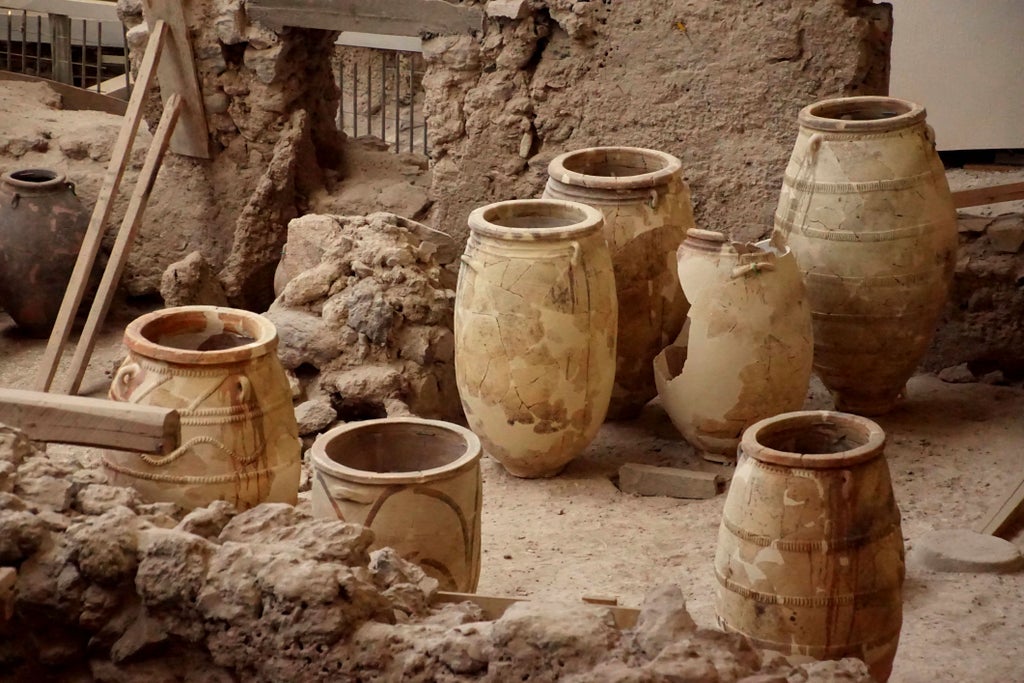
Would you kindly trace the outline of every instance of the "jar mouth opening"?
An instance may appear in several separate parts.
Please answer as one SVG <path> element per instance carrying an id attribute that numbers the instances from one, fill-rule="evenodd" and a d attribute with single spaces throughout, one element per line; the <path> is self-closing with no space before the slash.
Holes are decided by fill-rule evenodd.
<path id="1" fill-rule="evenodd" d="M 763 462 L 787 466 L 817 469 L 844 467 L 866 462 L 880 455 L 885 441 L 884 431 L 873 421 L 860 416 L 832 411 L 797 411 L 764 419 L 748 428 L 742 436 L 741 448 L 745 454 Z"/>
<path id="2" fill-rule="evenodd" d="M 144 357 L 176 363 L 209 364 L 243 361 L 268 353 L 276 344 L 277 336 L 276 329 L 270 321 L 257 314 L 242 310 L 212 306 L 185 306 L 154 311 L 131 322 L 125 332 L 125 344 L 133 351 Z"/>
<path id="3" fill-rule="evenodd" d="M 65 181 L 65 175 L 51 169 L 35 168 L 28 168 L 12 171 L 3 175 L 4 181 L 21 188 L 30 189 L 48 188 L 60 185 Z"/>
<path id="4" fill-rule="evenodd" d="M 799 121 L 802 125 L 818 130 L 829 131 L 867 131 L 890 130 L 912 125 L 924 121 L 926 113 L 923 106 L 909 101 L 888 97 L 860 96 L 825 100 L 807 106 L 800 112 Z"/>
<path id="5" fill-rule="evenodd" d="M 549 176 L 554 180 L 569 185 L 601 189 L 631 189 L 652 187 L 664 184 L 681 171 L 682 162 L 673 155 L 656 150 L 632 147 L 595 147 L 568 152 L 555 157 L 548 165 Z"/>
<path id="6" fill-rule="evenodd" d="M 413 483 L 456 473 L 482 456 L 482 448 L 477 436 L 461 426 L 442 421 L 408 417 L 369 420 L 337 427 L 318 437 L 313 448 L 314 463 L 318 468 L 343 479 L 363 483 Z"/>
<path id="7" fill-rule="evenodd" d="M 476 233 L 507 240 L 530 241 L 578 238 L 600 229 L 603 224 L 603 216 L 599 210 L 578 202 L 548 199 L 526 199 L 499 202 L 475 209 L 469 216 L 469 227 Z"/>

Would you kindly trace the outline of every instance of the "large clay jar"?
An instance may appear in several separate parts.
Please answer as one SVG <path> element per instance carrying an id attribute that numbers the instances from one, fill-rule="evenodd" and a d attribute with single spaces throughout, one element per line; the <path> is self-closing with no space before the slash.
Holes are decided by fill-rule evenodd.
<path id="1" fill-rule="evenodd" d="M 893 406 L 926 351 L 947 296 L 955 262 L 957 242 L 956 217 L 942 164 L 935 152 L 933 134 L 925 122 L 925 109 L 919 105 L 887 97 L 857 97 L 822 101 L 804 108 L 799 115 L 799 134 L 785 174 L 775 220 L 775 240 L 790 245 L 803 272 L 814 318 L 815 370 L 833 394 L 837 409 L 867 415 L 882 414 Z"/>
<path id="2" fill-rule="evenodd" d="M 46 337 L 54 325 L 90 219 L 90 212 L 76 197 L 73 186 L 64 175 L 48 169 L 23 169 L 4 174 L 0 180 L 0 303 L 19 327 L 32 336 Z"/>
<path id="3" fill-rule="evenodd" d="M 608 412 L 608 419 L 626 419 L 634 417 L 657 392 L 651 366 L 653 358 L 678 335 L 686 316 L 687 302 L 680 289 L 676 272 L 675 254 L 688 229 L 694 227 L 689 189 L 682 177 L 680 160 L 669 154 L 653 150 L 628 147 L 598 147 L 569 152 L 553 159 L 548 166 L 549 177 L 544 192 L 545 197 L 581 202 L 600 209 L 604 215 L 604 234 L 609 245 L 614 266 L 619 315 L 615 385 Z"/>
<path id="4" fill-rule="evenodd" d="M 728 241 L 722 233 L 692 228 L 678 252 L 678 273 L 684 293 L 691 304 L 683 333 L 674 345 L 669 346 L 654 360 L 654 372 L 663 407 L 680 432 L 706 459 L 734 461 L 739 437 L 745 428 L 763 418 L 803 407 L 810 378 L 813 352 L 810 310 L 795 259 L 788 249 L 775 250 L 767 241 L 754 244 Z"/>
<path id="5" fill-rule="evenodd" d="M 614 381 L 617 308 L 611 259 L 602 231 L 601 212 L 579 203 L 543 199 L 499 202 L 474 210 L 469 217 L 470 232 L 460 272 L 455 303 L 455 360 L 457 384 L 469 426 L 480 437 L 486 450 L 513 475 L 523 477 L 553 477 L 592 441 L 605 417 Z"/>
<path id="6" fill-rule="evenodd" d="M 210 306 L 188 306 L 154 311 L 131 322 L 123 335 L 129 354 L 118 370 L 108 393 L 112 400 L 174 408 L 180 413 L 180 447 L 165 456 L 111 451 L 104 456 L 105 467 L 113 484 L 133 486 L 149 501 L 171 501 L 187 509 L 204 506 L 215 500 L 226 500 L 242 510 L 264 502 L 296 503 L 300 470 L 300 444 L 288 381 L 276 354 L 278 338 L 275 327 L 261 315 L 240 310 Z"/>
<path id="7" fill-rule="evenodd" d="M 314 516 L 359 523 L 374 530 L 374 548 L 390 546 L 439 581 L 442 590 L 472 592 L 476 590 L 480 569 L 481 491 L 480 459 L 482 452 L 480 441 L 470 430 L 447 422 L 408 417 L 361 421 L 337 427 L 319 436 L 312 447 L 311 456 L 315 474 L 312 489 L 312 505 Z"/>
<path id="8" fill-rule="evenodd" d="M 859 658 L 866 662 L 876 680 L 885 681 L 890 674 L 902 623 L 901 589 L 904 577 L 904 549 L 899 515 L 883 450 L 886 435 L 877 424 L 861 416 L 825 411 L 803 411 L 771 417 L 754 424 L 743 434 L 739 461 L 725 502 L 715 559 L 717 581 L 716 612 L 723 628 L 746 635 L 758 647 L 820 659 Z"/>

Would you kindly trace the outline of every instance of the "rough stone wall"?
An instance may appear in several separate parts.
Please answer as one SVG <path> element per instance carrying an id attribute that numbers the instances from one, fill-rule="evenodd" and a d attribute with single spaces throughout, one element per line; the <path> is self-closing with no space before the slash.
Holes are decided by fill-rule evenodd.
<path id="1" fill-rule="evenodd" d="M 0 679 L 17 682 L 60 681 L 127 683 L 228 683 L 234 681 L 419 681 L 423 683 L 477 681 L 635 681 L 639 682 L 706 681 L 757 683 L 833 680 L 870 683 L 865 664 L 854 659 L 792 667 L 780 657 L 755 651 L 742 637 L 697 629 L 676 586 L 651 591 L 635 629 L 619 631 L 607 610 L 596 606 L 519 603 L 493 621 L 471 602 L 433 606 L 437 582 L 387 548 L 369 553 L 373 532 L 361 526 L 314 518 L 289 504 L 265 504 L 239 514 L 222 501 L 184 514 L 172 504 L 146 504 L 132 489 L 109 486 L 93 456 L 42 452 L 17 431 L 0 426 Z"/>
<path id="2" fill-rule="evenodd" d="M 180 204 L 187 220 L 149 223 L 142 230 L 125 275 L 125 285 L 134 293 L 157 291 L 165 267 L 197 250 L 216 273 L 230 303 L 262 310 L 272 299 L 272 278 L 286 235 L 287 221 L 305 212 L 308 197 L 324 185 L 323 169 L 337 167 L 342 143 L 333 121 L 338 95 L 329 60 L 336 33 L 290 28 L 276 33 L 247 18 L 242 0 L 195 0 L 184 4 L 214 155 L 210 161 L 168 155 L 158 184 L 171 183 L 177 191 L 162 201 Z M 136 66 L 149 39 L 140 0 L 118 0 L 119 13 L 128 29 L 128 40 Z M 151 124 L 159 114 L 159 102 L 154 95 L 147 111 Z"/>
<path id="3" fill-rule="evenodd" d="M 661 149 L 680 157 L 693 194 L 697 227 L 724 231 L 745 241 L 768 233 L 783 170 L 796 134 L 795 117 L 802 106 L 830 96 L 887 93 L 891 6 L 862 0 L 784 0 L 724 3 L 719 0 L 526 0 L 499 4 L 529 6 L 523 19 L 490 17 L 482 37 L 438 37 L 423 43 L 428 70 L 424 79 L 433 171 L 432 197 L 435 202 L 427 223 L 463 237 L 469 210 L 486 202 L 539 195 L 549 160 L 562 151 L 597 145 L 626 145 Z"/>

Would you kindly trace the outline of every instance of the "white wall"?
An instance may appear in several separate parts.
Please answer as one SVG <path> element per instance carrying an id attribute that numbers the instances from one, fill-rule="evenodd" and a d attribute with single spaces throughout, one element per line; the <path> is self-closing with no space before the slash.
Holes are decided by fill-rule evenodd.
<path id="1" fill-rule="evenodd" d="M 939 150 L 1010 148 L 1024 148 L 1024 0 L 891 0 L 894 16 L 890 94 L 926 105 L 929 123 L 935 128 Z"/>

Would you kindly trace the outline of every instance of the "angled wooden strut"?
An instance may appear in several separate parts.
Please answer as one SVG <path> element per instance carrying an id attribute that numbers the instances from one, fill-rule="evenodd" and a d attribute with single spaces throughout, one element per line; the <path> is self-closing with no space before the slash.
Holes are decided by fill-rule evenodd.
<path id="1" fill-rule="evenodd" d="M 106 316 L 166 150 L 207 159 L 210 154 L 205 116 L 181 2 L 174 0 L 143 0 L 150 34 L 132 94 L 82 246 L 36 378 L 35 388 L 40 391 L 50 390 L 74 321 L 87 287 L 108 219 L 117 196 L 141 118 L 141 111 L 154 77 L 159 79 L 164 109 L 115 243 L 72 363 L 70 380 L 65 385 L 66 394 L 77 392 L 93 349 L 96 335 Z"/>

